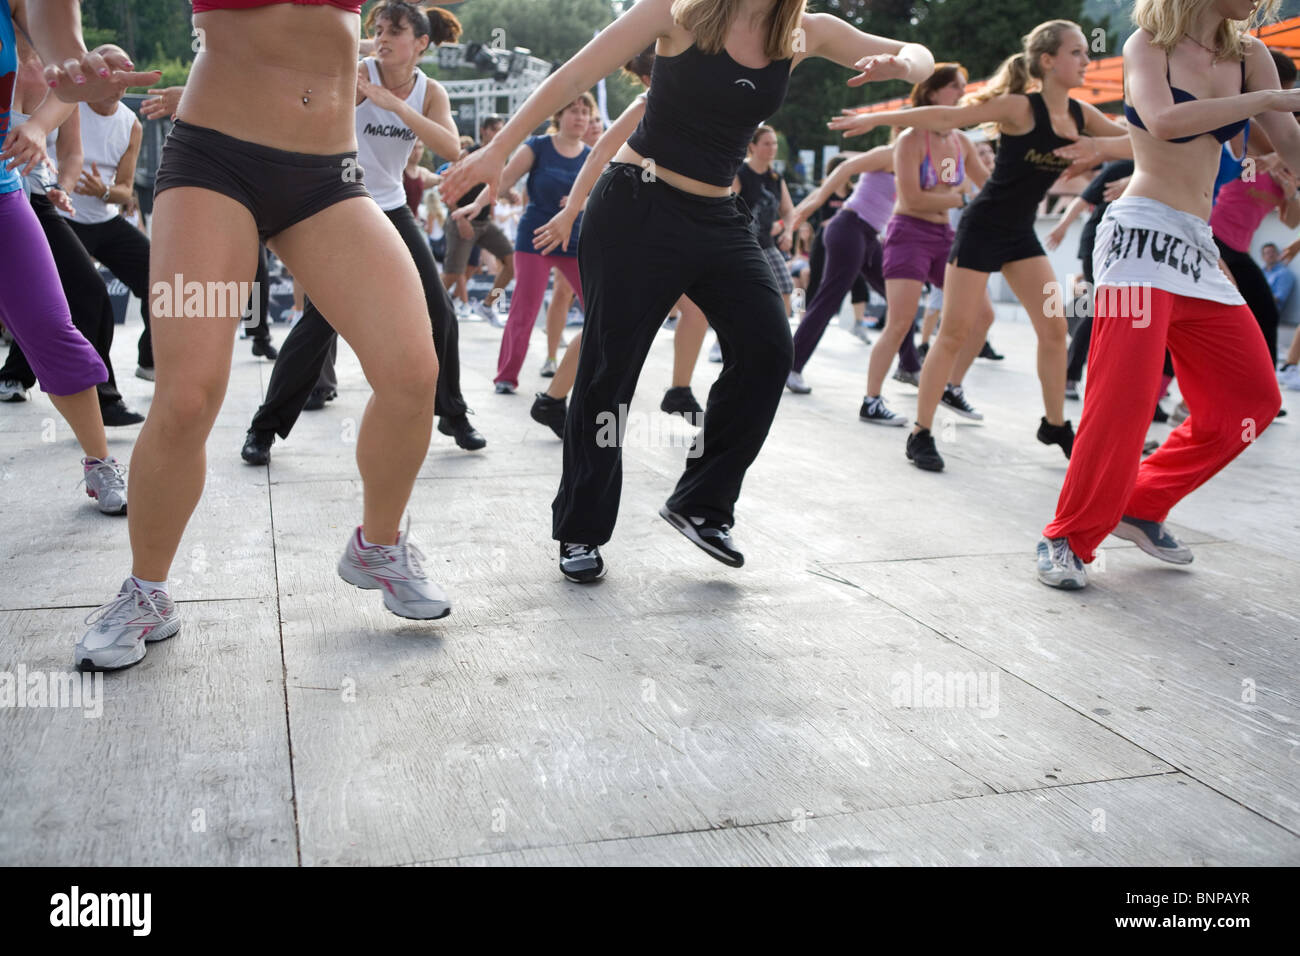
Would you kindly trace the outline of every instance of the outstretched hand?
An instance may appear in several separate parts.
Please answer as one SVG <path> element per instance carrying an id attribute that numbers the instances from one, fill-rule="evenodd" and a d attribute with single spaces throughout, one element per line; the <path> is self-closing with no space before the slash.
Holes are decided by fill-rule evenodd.
<path id="1" fill-rule="evenodd" d="M 122 53 L 111 50 L 102 55 L 94 52 L 85 52 L 78 58 L 71 58 L 59 63 L 46 65 L 44 72 L 45 82 L 63 102 L 91 102 L 107 99 L 132 87 L 152 87 L 161 77 L 161 71 L 136 72 L 133 63 Z"/>
<path id="2" fill-rule="evenodd" d="M 827 125 L 829 129 L 842 131 L 845 137 L 863 135 L 880 125 L 874 115 L 870 113 L 861 113 L 855 110 L 843 109 L 840 116 L 832 118 Z"/>
<path id="3" fill-rule="evenodd" d="M 856 87 L 866 83 L 897 79 L 906 79 L 908 75 L 909 65 L 897 56 L 890 54 L 880 54 L 863 57 L 854 64 L 861 72 L 847 80 L 847 86 Z"/>

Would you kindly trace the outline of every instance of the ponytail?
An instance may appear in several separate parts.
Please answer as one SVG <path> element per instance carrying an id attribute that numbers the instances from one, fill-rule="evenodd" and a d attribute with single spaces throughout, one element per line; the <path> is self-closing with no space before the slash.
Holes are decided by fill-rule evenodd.
<path id="1" fill-rule="evenodd" d="M 965 103 L 982 103 L 1002 95 L 1023 93 L 1027 91 L 1033 79 L 1030 72 L 1029 58 L 1023 51 L 1009 57 L 1000 65 L 992 78 L 981 88 L 963 98 Z"/>

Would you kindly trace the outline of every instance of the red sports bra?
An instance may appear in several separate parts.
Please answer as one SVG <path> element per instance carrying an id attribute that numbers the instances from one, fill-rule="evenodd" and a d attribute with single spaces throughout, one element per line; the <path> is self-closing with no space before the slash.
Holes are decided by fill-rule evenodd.
<path id="1" fill-rule="evenodd" d="M 352 13 L 359 13 L 364 0 L 192 0 L 193 13 L 197 13 L 213 10 L 246 9 L 290 2 L 300 5 L 330 5 Z"/>

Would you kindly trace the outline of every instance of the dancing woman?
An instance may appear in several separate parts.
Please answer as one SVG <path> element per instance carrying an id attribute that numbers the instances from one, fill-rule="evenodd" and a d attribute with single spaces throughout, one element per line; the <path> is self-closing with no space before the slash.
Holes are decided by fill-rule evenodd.
<path id="1" fill-rule="evenodd" d="M 259 239 L 265 240 L 353 348 L 373 389 L 357 439 L 356 454 L 363 485 L 363 519 L 345 543 L 338 573 L 353 586 L 382 590 L 385 607 L 401 616 L 426 619 L 446 616 L 451 604 L 423 570 L 418 550 L 400 524 L 429 443 L 438 365 L 418 273 L 396 229 L 367 193 L 357 161 L 354 123 L 360 2 L 235 4 L 235 0 L 194 0 L 194 23 L 203 39 L 163 152 L 156 184 L 152 253 L 153 335 L 157 369 L 154 399 L 134 449 L 131 494 L 145 504 L 129 511 L 133 567 L 116 598 L 97 612 L 77 646 L 76 661 L 83 667 L 114 669 L 142 660 L 146 643 L 176 634 L 181 619 L 165 583 L 186 525 L 202 494 L 205 470 L 204 447 L 224 397 L 243 301 L 206 310 L 204 317 L 170 315 L 162 296 L 181 296 L 174 282 L 214 290 L 252 279 Z"/>
<path id="2" fill-rule="evenodd" d="M 792 67 L 815 55 L 861 70 L 851 85 L 884 78 L 919 81 L 933 71 L 933 59 L 925 47 L 867 35 L 831 15 L 805 13 L 804 0 L 641 0 L 605 29 L 535 91 L 492 144 L 450 169 L 441 189 L 450 200 L 480 181 L 494 190 L 509 152 L 542 120 L 655 41 L 656 55 L 644 118 L 598 181 L 588 202 L 579 248 L 586 317 L 578 373 L 564 435 L 564 474 L 553 507 L 553 535 L 560 543 L 560 570 L 573 581 L 594 581 L 606 571 L 598 546 L 609 540 L 616 520 L 622 480 L 620 443 L 609 435 L 620 434 L 649 347 L 672 304 L 684 293 L 705 311 L 723 343 L 724 367 L 709 396 L 704 423 L 675 492 L 659 513 L 691 541 L 722 562 L 738 567 L 744 560 L 731 538 L 734 507 L 746 471 L 763 445 L 791 365 L 792 345 L 785 310 L 770 267 L 730 189 L 756 127 L 782 105 Z"/>
<path id="3" fill-rule="evenodd" d="M 365 25 L 374 43 L 375 54 L 362 60 L 358 70 L 358 101 L 355 118 L 359 164 L 365 171 L 367 189 L 399 234 L 420 277 L 440 369 L 434 411 L 439 417 L 437 428 L 467 450 L 480 450 L 487 442 L 470 423 L 460 385 L 458 324 L 451 299 L 443 284 L 427 240 L 407 202 L 403 174 L 415 140 L 442 155 L 459 149 L 446 91 L 418 68 L 419 57 L 431 46 L 454 41 L 460 35 L 460 23 L 450 12 L 434 7 L 428 14 L 413 4 L 389 1 L 371 8 Z M 334 384 L 332 356 L 337 336 L 327 317 L 308 298 L 304 314 L 289 333 L 268 384 L 266 398 L 253 417 L 240 456 L 251 465 L 266 465 L 276 434 L 285 439 L 314 394 L 322 404 L 332 389 L 322 394 L 321 371 L 328 366 L 327 384 Z"/>
<path id="4" fill-rule="evenodd" d="M 1082 85 L 1089 60 L 1089 46 L 1080 28 L 1070 21 L 1054 20 L 1037 25 L 1023 40 L 1023 51 L 1009 58 L 969 104 L 840 116 L 828 125 L 853 136 L 879 125 L 901 125 L 942 132 L 983 123 L 996 122 L 1002 131 L 993 173 L 963 214 L 952 248 L 944 282 L 944 300 L 939 333 L 925 360 L 921 376 L 916 426 L 907 443 L 907 457 L 923 470 L 940 471 L 945 466 L 930 432 L 935 409 L 951 383 L 963 349 L 969 346 L 974 318 L 966 304 L 982 300 L 990 274 L 999 270 L 1028 313 L 1038 338 L 1038 370 L 1045 412 L 1037 434 L 1040 442 L 1059 445 L 1068 458 L 1073 440 L 1073 426 L 1065 420 L 1066 320 L 1061 310 L 1052 308 L 1058 283 L 1033 227 L 1038 204 L 1070 163 L 1052 151 L 1082 135 L 1121 136 L 1128 131 L 1090 105 L 1069 98 L 1069 91 Z M 1035 80 L 1042 90 L 1027 92 Z"/>
<path id="5" fill-rule="evenodd" d="M 1193 555 L 1163 524 L 1171 508 L 1242 452 L 1273 420 L 1282 402 L 1262 332 L 1240 293 L 1218 265 L 1219 251 L 1207 220 L 1222 146 L 1253 116 L 1290 169 L 1300 169 L 1300 127 L 1290 113 L 1300 108 L 1300 90 L 1279 91 L 1278 72 L 1263 42 L 1245 32 L 1275 12 L 1275 0 L 1257 6 L 1250 0 L 1138 0 L 1133 17 L 1139 29 L 1124 44 L 1125 112 L 1130 122 L 1135 171 L 1123 195 L 1110 204 L 1097 230 L 1094 264 L 1097 286 L 1088 393 L 1076 446 L 1053 518 L 1037 548 L 1037 575 L 1044 584 L 1063 589 L 1083 588 L 1098 544 L 1110 533 L 1134 542 L 1145 552 L 1173 564 L 1189 564 Z M 1141 460 L 1149 413 L 1158 395 L 1166 346 L 1191 413 L 1154 454 Z"/>

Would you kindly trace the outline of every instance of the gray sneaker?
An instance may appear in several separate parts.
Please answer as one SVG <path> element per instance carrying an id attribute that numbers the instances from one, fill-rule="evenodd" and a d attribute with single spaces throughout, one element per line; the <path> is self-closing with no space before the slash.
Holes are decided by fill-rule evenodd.
<path id="1" fill-rule="evenodd" d="M 800 373 L 792 370 L 788 374 L 786 383 L 786 387 L 792 392 L 796 394 L 806 394 L 810 393 L 812 389 L 804 381 Z"/>
<path id="2" fill-rule="evenodd" d="M 0 402 L 23 402 L 28 400 L 28 390 L 21 385 L 16 379 L 0 379 Z"/>
<path id="3" fill-rule="evenodd" d="M 915 387 L 919 387 L 920 381 L 920 372 L 904 370 L 900 367 L 897 368 L 892 377 L 895 380 Z"/>
<path id="4" fill-rule="evenodd" d="M 401 532 L 395 545 L 362 546 L 360 526 L 353 532 L 338 565 L 339 577 L 361 589 L 382 589 L 384 606 L 395 615 L 410 619 L 428 620 L 443 618 L 451 612 L 451 604 L 444 592 L 426 576 L 421 563 L 424 555 L 409 538 L 409 516 L 406 528 Z"/>
<path id="5" fill-rule="evenodd" d="M 107 459 L 101 460 L 87 457 L 82 459 L 84 474 L 83 479 L 87 495 L 97 501 L 97 506 L 102 513 L 113 515 L 124 515 L 127 511 L 127 494 L 125 469 L 118 460 L 111 456 Z"/>
<path id="6" fill-rule="evenodd" d="M 1178 565 L 1187 565 L 1193 563 L 1193 553 L 1171 534 L 1163 523 L 1138 519 L 1124 515 L 1112 533 L 1117 537 L 1133 542 L 1143 551 L 1161 560 Z"/>
<path id="7" fill-rule="evenodd" d="M 181 624 L 174 601 L 164 591 L 156 590 L 146 594 L 132 577 L 127 577 L 114 600 L 92 612 L 85 621 L 90 627 L 77 643 L 74 655 L 76 667 L 81 670 L 115 670 L 131 666 L 144 658 L 147 644 L 167 639 L 178 633 Z"/>
<path id="8" fill-rule="evenodd" d="M 1088 582 L 1086 566 L 1072 551 L 1066 538 L 1047 539 L 1043 537 L 1037 545 L 1037 576 L 1040 581 L 1049 586 L 1065 590 L 1077 590 L 1086 587 Z"/>

